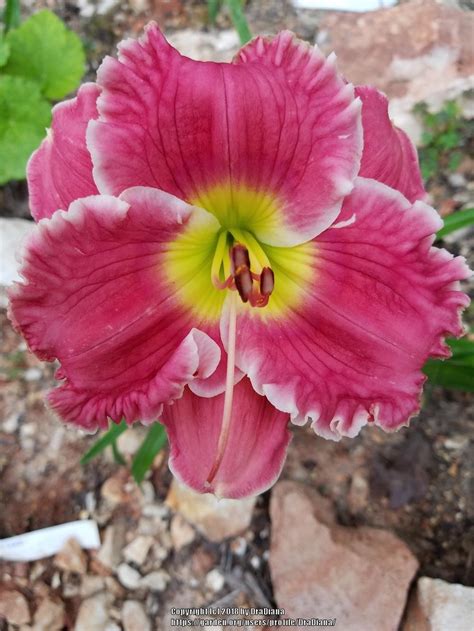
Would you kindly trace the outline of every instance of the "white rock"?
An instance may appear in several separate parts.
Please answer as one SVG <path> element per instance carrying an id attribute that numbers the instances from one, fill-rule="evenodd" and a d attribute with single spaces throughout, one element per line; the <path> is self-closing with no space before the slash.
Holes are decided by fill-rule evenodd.
<path id="1" fill-rule="evenodd" d="M 121 553 L 125 536 L 125 530 L 123 524 L 121 523 L 116 525 L 107 527 L 104 534 L 103 543 L 97 555 L 97 558 L 101 564 L 110 569 L 115 569 L 120 561 Z"/>
<path id="2" fill-rule="evenodd" d="M 165 590 L 170 579 L 169 574 L 163 570 L 157 570 L 148 574 L 142 578 L 140 582 L 140 586 L 151 590 L 152 591 L 160 592 Z"/>
<path id="3" fill-rule="evenodd" d="M 178 551 L 195 540 L 195 531 L 184 518 L 180 514 L 176 514 L 171 521 L 170 528 L 170 532 L 173 548 Z"/>
<path id="4" fill-rule="evenodd" d="M 184 55 L 198 60 L 217 61 L 230 61 L 240 47 L 238 35 L 234 29 L 227 31 L 212 32 L 208 33 L 191 29 L 184 29 L 174 33 L 168 34 L 167 37 L 171 44 L 179 50 Z"/>
<path id="5" fill-rule="evenodd" d="M 108 615 L 108 606 L 107 597 L 104 595 L 99 595 L 85 600 L 84 600 L 80 606 L 74 629 L 74 631 L 105 631 L 109 620 Z"/>
<path id="6" fill-rule="evenodd" d="M 88 598 L 101 592 L 105 589 L 105 582 L 103 577 L 94 575 L 87 575 L 83 577 L 81 585 L 80 594 L 83 599 Z"/>
<path id="7" fill-rule="evenodd" d="M 140 566 L 144 563 L 154 541 L 152 536 L 139 536 L 130 542 L 123 550 L 123 556 L 126 561 L 134 563 Z"/>
<path id="8" fill-rule="evenodd" d="M 137 424 L 123 432 L 116 441 L 120 452 L 124 455 L 134 455 L 142 443 L 147 433 L 145 428 Z"/>
<path id="9" fill-rule="evenodd" d="M 225 579 L 222 573 L 217 569 L 212 569 L 206 576 L 205 583 L 207 588 L 211 590 L 216 593 L 222 590 L 225 584 Z"/>
<path id="10" fill-rule="evenodd" d="M 30 622 L 30 616 L 28 604 L 24 596 L 19 592 L 15 590 L 6 590 L 0 592 L 0 617 L 4 617 L 9 623 L 16 625 L 22 625 Z"/>
<path id="11" fill-rule="evenodd" d="M 449 184 L 450 183 L 452 187 L 459 188 L 465 187 L 467 183 L 466 179 L 464 175 L 460 173 L 452 173 L 448 175 Z"/>
<path id="12" fill-rule="evenodd" d="M 117 576 L 120 583 L 125 587 L 133 590 L 138 588 L 141 580 L 141 576 L 139 572 L 126 563 L 121 563 L 117 569 Z"/>
<path id="13" fill-rule="evenodd" d="M 87 558 L 80 545 L 77 540 L 72 538 L 68 540 L 55 557 L 54 562 L 55 566 L 64 571 L 69 572 L 73 572 L 79 574 L 85 574 L 87 570 Z"/>
<path id="14" fill-rule="evenodd" d="M 403 631 L 471 631 L 474 627 L 474 588 L 461 585 L 448 583 L 442 580 L 423 577 L 418 580 L 417 586 L 409 605 Z"/>
<path id="15" fill-rule="evenodd" d="M 339 11 L 362 12 L 377 10 L 392 6 L 398 1 L 396 0 L 292 0 L 293 5 L 297 8 L 302 9 L 324 10 Z"/>
<path id="16" fill-rule="evenodd" d="M 0 218 L 0 285 L 8 286 L 21 278 L 18 273 L 19 265 L 19 255 L 23 241 L 33 230 L 35 223 L 24 219 L 8 218 Z"/>
<path id="17" fill-rule="evenodd" d="M 133 600 L 126 600 L 123 606 L 121 614 L 122 623 L 125 631 L 151 631 L 151 624 L 141 603 Z"/>
<path id="18" fill-rule="evenodd" d="M 10 434 L 15 433 L 19 426 L 19 414 L 12 414 L 7 418 L 3 421 L 1 427 L 3 432 Z"/>
<path id="19" fill-rule="evenodd" d="M 60 602 L 56 602 L 48 598 L 47 598 L 41 602 L 34 616 L 34 631 L 60 631 L 64 626 L 64 618 L 65 610 L 64 603 Z"/>
<path id="20" fill-rule="evenodd" d="M 233 537 L 242 533 L 250 524 L 256 500 L 255 496 L 241 500 L 219 499 L 210 494 L 199 494 L 180 484 L 174 478 L 166 502 L 174 510 L 182 515 L 186 520 L 192 524 L 208 539 L 215 542 L 219 542 L 229 537 Z"/>
<path id="21" fill-rule="evenodd" d="M 29 367 L 23 374 L 23 378 L 28 382 L 32 382 L 40 380 L 42 376 L 42 370 L 38 367 Z"/>

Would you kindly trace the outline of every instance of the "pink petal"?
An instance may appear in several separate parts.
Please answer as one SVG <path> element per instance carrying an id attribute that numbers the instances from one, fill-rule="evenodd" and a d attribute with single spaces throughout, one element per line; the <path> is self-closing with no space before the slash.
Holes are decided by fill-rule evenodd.
<path id="1" fill-rule="evenodd" d="M 120 199 L 104 196 L 94 196 L 75 201 L 66 212 L 58 211 L 48 220 L 41 221 L 26 246 L 22 271 L 24 282 L 15 287 L 11 295 L 11 318 L 40 359 L 51 361 L 57 358 L 62 364 L 57 377 L 66 381 L 49 395 L 50 403 L 64 419 L 88 429 L 106 426 L 109 417 L 117 423 L 123 416 L 128 422 L 157 419 L 163 404 L 181 396 L 184 385 L 196 378 L 206 378 L 215 370 L 220 358 L 219 346 L 205 333 L 193 327 L 193 319 L 175 298 L 175 291 L 162 270 L 162 260 L 168 243 L 174 239 L 195 211 L 183 202 L 158 190 L 137 188 L 125 192 Z"/>
<path id="2" fill-rule="evenodd" d="M 463 332 L 459 312 L 470 300 L 460 291 L 457 282 L 470 274 L 461 257 L 454 258 L 447 251 L 431 247 L 435 233 L 443 223 L 436 212 L 421 202 L 412 205 L 399 193 L 377 182 L 360 178 L 353 193 L 346 199 L 342 214 L 344 220 L 323 233 L 314 241 L 314 271 L 312 281 L 302 282 L 303 300 L 298 308 L 288 307 L 287 316 L 262 319 L 243 306 L 237 329 L 237 366 L 248 374 L 256 391 L 266 395 L 277 408 L 290 413 L 295 423 L 302 424 L 310 417 L 316 432 L 324 437 L 338 439 L 341 435 L 354 436 L 366 422 L 372 421 L 388 430 L 395 430 L 417 412 L 424 378 L 421 368 L 429 356 L 448 356 L 449 352 L 442 340 L 447 335 L 459 336 Z M 228 326 L 224 317 L 221 330 L 224 338 Z M 276 274 L 275 286 L 286 279 Z"/>
<path id="3" fill-rule="evenodd" d="M 288 31 L 270 39 L 257 38 L 241 51 L 234 64 L 199 62 L 183 57 L 168 44 L 155 24 L 150 24 L 142 41 L 127 40 L 120 45 L 118 60 L 107 58 L 98 71 L 98 81 L 104 90 L 98 101 L 100 119 L 90 123 L 87 135 L 89 148 L 93 157 L 95 179 L 101 192 L 115 194 L 134 184 L 157 187 L 188 201 L 205 197 L 208 191 L 221 184 L 232 192 L 244 188 L 274 197 L 278 210 L 258 221 L 252 228 L 261 241 L 278 245 L 300 243 L 309 239 L 329 226 L 339 213 L 343 196 L 350 192 L 353 180 L 358 171 L 362 145 L 362 135 L 359 100 L 354 100 L 353 86 L 346 85 L 336 70 L 333 58 L 326 60 L 319 51 L 297 40 Z M 237 208 L 237 213 L 248 212 L 248 208 Z"/>
<path id="4" fill-rule="evenodd" d="M 412 202 L 418 199 L 423 201 L 426 197 L 419 165 L 417 150 L 405 132 L 393 125 L 388 115 L 388 101 L 385 95 L 373 87 L 359 85 L 356 89 L 356 95 L 362 99 L 362 119 L 364 134 L 364 147 L 359 175 L 366 178 L 373 178 L 401 192 Z"/>
<path id="5" fill-rule="evenodd" d="M 287 428 L 288 415 L 274 409 L 266 399 L 254 392 L 249 380 L 245 378 L 235 387 L 231 429 L 224 457 L 211 485 L 206 482 L 215 460 L 221 424 L 224 395 L 211 398 L 201 398 L 186 389 L 183 397 L 164 409 L 162 419 L 166 426 L 171 446 L 169 465 L 174 474 L 187 485 L 199 492 L 211 492 L 220 497 L 239 498 L 258 494 L 269 488 L 279 476 L 291 436 Z"/>
<path id="6" fill-rule="evenodd" d="M 190 390 L 195 394 L 201 397 L 214 397 L 224 392 L 226 381 L 227 355 L 223 347 L 219 331 L 219 322 L 214 325 L 207 323 L 205 326 L 206 332 L 209 336 L 218 346 L 220 350 L 220 360 L 216 369 L 211 376 L 203 378 L 195 378 L 189 385 Z M 237 368 L 235 368 L 235 374 L 234 383 L 238 383 L 244 376 L 242 372 Z"/>
<path id="7" fill-rule="evenodd" d="M 98 86 L 92 83 L 86 83 L 79 90 L 76 98 L 57 104 L 53 109 L 52 126 L 39 148 L 32 154 L 27 167 L 27 173 L 31 213 L 36 221 L 50 217 L 57 209 L 67 209 L 70 203 L 79 198 L 93 195 L 98 192 L 92 177 L 92 162 L 85 143 L 85 134 L 88 122 L 97 117 L 96 101 L 100 93 Z"/>

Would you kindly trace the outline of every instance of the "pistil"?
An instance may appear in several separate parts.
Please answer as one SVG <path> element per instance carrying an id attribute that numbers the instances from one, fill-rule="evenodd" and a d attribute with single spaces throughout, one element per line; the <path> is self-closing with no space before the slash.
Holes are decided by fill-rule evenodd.
<path id="1" fill-rule="evenodd" d="M 211 485 L 222 463 L 230 432 L 235 374 L 235 358 L 236 336 L 236 298 L 235 294 L 231 294 L 229 298 L 228 346 L 227 351 L 226 383 L 224 401 L 223 413 L 215 460 L 207 477 L 207 484 Z"/>

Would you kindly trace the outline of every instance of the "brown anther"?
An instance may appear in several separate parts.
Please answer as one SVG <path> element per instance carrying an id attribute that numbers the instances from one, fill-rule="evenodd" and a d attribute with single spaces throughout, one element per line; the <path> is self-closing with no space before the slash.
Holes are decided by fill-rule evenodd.
<path id="1" fill-rule="evenodd" d="M 260 277 L 260 294 L 263 296 L 270 296 L 274 289 L 274 274 L 272 269 L 268 267 L 264 267 L 261 272 Z"/>
<path id="2" fill-rule="evenodd" d="M 244 265 L 240 265 L 234 279 L 235 285 L 240 297 L 245 304 L 248 301 L 252 291 L 253 282 L 251 273 L 248 267 Z"/>
<path id="3" fill-rule="evenodd" d="M 234 275 L 239 273 L 239 268 L 245 267 L 250 271 L 250 261 L 248 249 L 244 245 L 237 243 L 233 245 L 230 251 L 230 255 L 232 270 L 232 274 Z"/>

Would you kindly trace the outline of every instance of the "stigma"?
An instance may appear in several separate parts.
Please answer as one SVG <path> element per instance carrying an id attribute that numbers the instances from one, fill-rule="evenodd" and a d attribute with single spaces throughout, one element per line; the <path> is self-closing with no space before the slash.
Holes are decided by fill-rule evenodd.
<path id="1" fill-rule="evenodd" d="M 274 274 L 269 264 L 268 259 L 256 240 L 253 245 L 252 252 L 259 268 L 258 273 L 251 268 L 251 259 L 248 247 L 242 243 L 236 242 L 229 246 L 227 233 L 222 233 L 218 241 L 211 274 L 214 286 L 220 289 L 228 289 L 237 291 L 243 303 L 248 303 L 253 307 L 263 307 L 267 305 L 274 288 Z M 229 257 L 227 264 L 224 257 L 227 248 Z M 219 279 L 223 268 L 225 280 Z M 256 244 L 259 251 L 254 252 Z"/>

